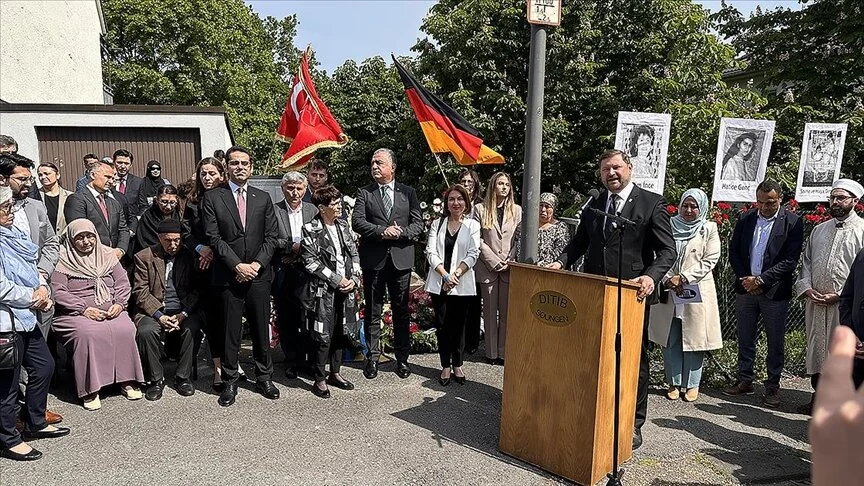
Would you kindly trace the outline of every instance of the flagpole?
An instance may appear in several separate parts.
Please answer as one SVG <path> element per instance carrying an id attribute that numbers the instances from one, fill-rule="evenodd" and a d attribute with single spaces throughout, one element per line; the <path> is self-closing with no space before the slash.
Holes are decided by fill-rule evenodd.
<path id="1" fill-rule="evenodd" d="M 450 187 L 450 185 L 444 170 L 439 156 L 437 153 L 433 152 L 433 156 L 434 156 L 437 162 L 437 164 L 441 172 L 443 178 L 447 187 Z"/>

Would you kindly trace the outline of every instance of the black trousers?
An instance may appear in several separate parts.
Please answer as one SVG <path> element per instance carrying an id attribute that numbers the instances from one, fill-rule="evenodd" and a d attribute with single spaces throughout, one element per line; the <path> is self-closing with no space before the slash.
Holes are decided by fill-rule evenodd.
<path id="1" fill-rule="evenodd" d="M 334 315 L 322 320 L 317 316 L 313 321 L 311 333 L 315 358 L 314 367 L 314 378 L 317 383 L 326 380 L 325 366 L 329 361 L 331 374 L 336 374 L 340 372 L 341 368 L 343 353 L 346 346 L 346 337 L 344 333 L 344 323 L 345 319 L 344 312 L 345 301 L 347 294 L 337 291 L 334 296 Z"/>
<path id="2" fill-rule="evenodd" d="M 137 323 L 136 340 L 146 381 L 155 382 L 164 379 L 164 369 L 161 361 L 166 354 L 165 348 L 176 349 L 177 367 L 175 373 L 175 381 L 190 379 L 195 361 L 195 341 L 201 330 L 202 321 L 197 314 L 192 314 L 182 321 L 180 330 L 169 332 L 164 331 L 158 321 L 150 317 L 142 317 Z M 175 312 L 169 312 L 172 316 Z"/>
<path id="3" fill-rule="evenodd" d="M 254 280 L 247 283 L 229 285 L 221 290 L 221 299 L 222 321 L 225 327 L 225 341 L 221 364 L 223 382 L 234 383 L 239 379 L 239 353 L 242 335 L 242 318 L 245 312 L 251 336 L 257 381 L 270 381 L 273 369 L 272 359 L 269 351 L 270 281 Z"/>
<path id="4" fill-rule="evenodd" d="M 306 310 L 300 302 L 283 287 L 274 290 L 274 298 L 277 311 L 277 325 L 279 333 L 279 343 L 285 357 L 285 363 L 286 369 L 295 369 L 310 362 L 312 351 L 312 344 L 310 340 L 308 321 L 306 317 Z"/>
<path id="5" fill-rule="evenodd" d="M 22 361 L 14 370 L 0 370 L 0 447 L 11 448 L 21 443 L 22 439 L 15 426 L 16 416 L 18 415 L 19 377 L 22 368 L 27 371 L 28 377 L 25 398 L 25 423 L 29 431 L 39 431 L 46 427 L 45 415 L 50 381 L 54 371 L 54 362 L 41 331 L 37 328 L 31 331 L 18 333 L 18 350 Z"/>
<path id="6" fill-rule="evenodd" d="M 442 369 L 452 367 L 460 367 L 463 363 L 463 356 L 466 343 L 466 322 L 472 302 L 476 296 L 443 295 L 430 294 L 436 317 L 440 361 Z"/>
<path id="7" fill-rule="evenodd" d="M 225 332 L 224 319 L 222 315 L 221 288 L 208 285 L 203 285 L 199 290 L 199 301 L 198 306 L 201 311 L 201 317 L 203 318 L 202 329 L 209 344 L 211 359 L 221 359 L 224 352 L 225 344 Z M 197 355 L 197 350 L 199 346 L 199 336 L 195 337 L 195 349 L 193 361 Z M 209 272 L 199 278 L 205 278 L 209 284 L 210 278 Z"/>
<path id="8" fill-rule="evenodd" d="M 636 397 L 635 420 L 634 425 L 636 429 L 641 429 L 647 419 L 648 397 L 648 388 L 650 376 L 650 357 L 649 355 L 651 343 L 648 337 L 648 329 L 650 306 L 646 304 L 645 309 L 639 371 L 638 382 Z"/>
<path id="9" fill-rule="evenodd" d="M 369 269 L 363 269 L 364 296 L 366 304 L 366 314 L 364 318 L 364 331 L 369 351 L 367 358 L 377 362 L 381 354 L 380 345 L 380 330 L 385 289 L 389 294 L 390 299 L 394 332 L 394 348 L 397 361 L 406 363 L 410 354 L 410 315 L 408 309 L 408 298 L 411 270 L 398 270 L 393 265 L 390 258 L 381 270 Z"/>
<path id="10" fill-rule="evenodd" d="M 471 297 L 468 307 L 465 331 L 465 349 L 470 350 L 475 350 L 479 347 L 481 327 L 482 301 L 480 285 L 476 283 L 476 295 Z"/>

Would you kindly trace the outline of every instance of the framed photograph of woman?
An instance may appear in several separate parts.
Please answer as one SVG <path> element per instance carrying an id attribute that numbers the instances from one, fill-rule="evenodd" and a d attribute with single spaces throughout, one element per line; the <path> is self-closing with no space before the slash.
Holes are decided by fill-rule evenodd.
<path id="1" fill-rule="evenodd" d="M 833 183 L 839 178 L 847 129 L 847 124 L 829 124 L 809 123 L 805 125 L 796 190 L 796 199 L 800 202 L 827 202 Z"/>
<path id="2" fill-rule="evenodd" d="M 738 202 L 750 202 L 755 201 L 756 186 L 764 179 L 774 133 L 775 121 L 761 120 L 722 118 L 720 128 L 715 164 L 715 174 L 712 198 L 715 201 Z"/>
<path id="3" fill-rule="evenodd" d="M 643 189 L 663 195 L 664 190 L 671 119 L 671 114 L 632 112 L 621 111 L 618 115 L 615 144 L 615 148 L 626 152 L 630 157 L 633 167 L 633 174 L 632 179 L 635 184 Z"/>

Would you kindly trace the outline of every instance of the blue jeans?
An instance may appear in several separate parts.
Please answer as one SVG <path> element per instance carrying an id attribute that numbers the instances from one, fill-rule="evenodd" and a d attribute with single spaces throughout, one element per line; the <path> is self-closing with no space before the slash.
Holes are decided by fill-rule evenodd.
<path id="1" fill-rule="evenodd" d="M 682 322 L 680 318 L 673 318 L 667 344 L 663 349 L 664 367 L 667 381 L 671 386 L 682 387 L 682 382 L 686 382 L 686 389 L 699 387 L 702 374 L 704 351 L 683 351 Z M 685 380 L 681 381 L 683 376 Z"/>
<path id="2" fill-rule="evenodd" d="M 750 384 L 754 379 L 754 363 L 756 355 L 756 343 L 758 336 L 758 329 L 757 324 L 761 315 L 764 326 L 767 340 L 767 353 L 766 360 L 768 377 L 764 384 L 767 389 L 779 389 L 779 384 L 784 364 L 785 330 L 786 322 L 789 306 L 789 300 L 773 301 L 762 295 L 738 294 L 736 300 L 736 310 L 738 341 L 739 380 Z"/>

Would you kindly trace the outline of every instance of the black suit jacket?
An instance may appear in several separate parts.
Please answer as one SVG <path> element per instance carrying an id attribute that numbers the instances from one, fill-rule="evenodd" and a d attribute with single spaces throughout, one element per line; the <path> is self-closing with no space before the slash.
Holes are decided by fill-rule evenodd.
<path id="1" fill-rule="evenodd" d="M 625 226 L 623 238 L 622 270 L 621 275 L 622 279 L 633 279 L 642 275 L 649 275 L 657 286 L 678 257 L 665 201 L 661 196 L 634 186 L 632 191 L 621 212 L 621 216 L 635 222 L 635 226 Z M 581 222 L 574 237 L 565 248 L 558 259 L 564 268 L 576 261 L 580 256 L 585 255 L 584 268 L 585 273 L 617 277 L 618 271 L 619 234 L 615 232 L 607 242 L 604 232 L 604 218 L 586 209 L 581 216 Z M 602 211 L 606 209 L 609 192 L 604 190 L 591 206 Z"/>
<path id="2" fill-rule="evenodd" d="M 762 288 L 766 297 L 772 300 L 791 300 L 794 281 L 794 274 L 803 246 L 804 239 L 803 222 L 798 215 L 780 208 L 770 234 L 762 265 L 762 272 L 760 276 L 764 282 Z M 729 249 L 730 264 L 736 276 L 735 288 L 737 293 L 742 294 L 746 293 L 740 279 L 751 275 L 751 248 L 758 217 L 758 209 L 752 209 L 741 215 L 734 229 Z"/>
<path id="3" fill-rule="evenodd" d="M 268 193 L 247 184 L 246 207 L 246 229 L 243 228 L 234 196 L 229 188 L 225 187 L 214 188 L 206 192 L 202 199 L 201 207 L 205 232 L 211 247 L 217 256 L 213 266 L 213 285 L 224 286 L 236 283 L 234 267 L 240 263 L 258 262 L 261 268 L 255 280 L 272 281 L 273 273 L 270 263 L 278 243 L 279 233 L 274 207 Z"/>
<path id="4" fill-rule="evenodd" d="M 359 254 L 361 268 L 379 270 L 384 267 L 389 256 L 396 269 L 403 270 L 411 269 L 414 264 L 414 243 L 419 239 L 425 228 L 422 218 L 419 200 L 414 189 L 409 186 L 395 182 L 391 218 L 386 218 L 379 184 L 375 182 L 360 189 L 358 193 L 352 219 L 353 230 L 360 235 Z M 384 230 L 395 222 L 403 229 L 401 236 L 394 240 L 382 238 Z"/>
<path id="5" fill-rule="evenodd" d="M 864 340 L 864 315 L 862 315 L 862 309 L 864 309 L 864 249 L 857 254 L 851 268 L 850 273 L 840 294 L 839 303 L 840 324 L 851 327 L 859 340 Z"/>
<path id="6" fill-rule="evenodd" d="M 81 190 L 68 196 L 64 209 L 64 216 L 68 224 L 79 218 L 88 219 L 94 224 L 102 244 L 128 252 L 130 239 L 129 229 L 127 223 L 127 217 L 122 203 L 106 194 L 105 202 L 109 218 L 107 224 L 96 199 L 90 191 L 88 186 Z"/>
<path id="7" fill-rule="evenodd" d="M 294 295 L 294 291 L 303 286 L 306 281 L 306 273 L 303 267 L 302 259 L 297 255 L 290 264 L 281 262 L 282 257 L 286 255 L 292 255 L 293 238 L 286 201 L 283 200 L 275 204 L 275 210 L 277 217 L 279 232 L 277 248 L 272 260 L 276 272 L 273 286 L 274 294 L 287 295 Z M 310 203 L 302 202 L 302 224 L 310 223 L 319 212 L 317 208 Z M 302 226 L 298 237 L 302 238 Z"/>
<path id="8" fill-rule="evenodd" d="M 133 174 L 129 173 L 126 178 L 126 186 L 124 195 L 127 201 L 127 207 L 131 215 L 138 216 L 147 208 L 140 208 L 138 204 L 141 186 L 143 179 Z M 119 189 L 115 192 L 119 193 Z"/>

